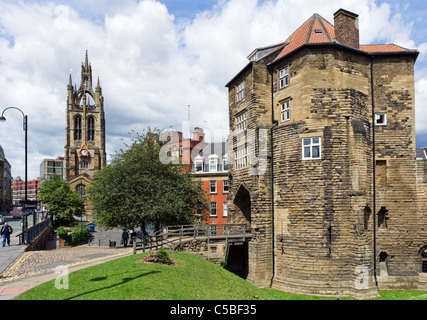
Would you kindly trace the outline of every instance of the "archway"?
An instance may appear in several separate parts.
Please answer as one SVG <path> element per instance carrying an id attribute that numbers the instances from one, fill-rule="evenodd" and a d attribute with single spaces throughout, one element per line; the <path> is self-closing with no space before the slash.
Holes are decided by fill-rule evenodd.
<path id="1" fill-rule="evenodd" d="M 251 222 L 251 203 L 250 194 L 246 188 L 244 186 L 240 186 L 234 199 L 234 203 L 239 210 L 242 215 L 250 225 Z"/>

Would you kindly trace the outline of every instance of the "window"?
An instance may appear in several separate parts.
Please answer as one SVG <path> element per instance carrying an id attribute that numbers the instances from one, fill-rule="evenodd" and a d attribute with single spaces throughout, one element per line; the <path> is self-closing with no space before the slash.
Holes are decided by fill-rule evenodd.
<path id="1" fill-rule="evenodd" d="M 248 151 L 246 143 L 245 145 L 238 147 L 236 151 L 234 152 L 235 164 L 235 170 L 241 169 L 247 167 L 248 165 Z"/>
<path id="2" fill-rule="evenodd" d="M 223 180 L 223 193 L 228 193 L 229 191 L 229 181 L 227 180 Z"/>
<path id="3" fill-rule="evenodd" d="M 86 160 L 82 160 L 80 164 L 80 168 L 83 169 L 87 169 L 88 167 L 88 161 Z"/>
<path id="4" fill-rule="evenodd" d="M 95 123 L 94 117 L 90 116 L 88 119 L 87 136 L 89 141 L 93 141 L 95 138 L 95 130 L 94 121 Z"/>
<path id="5" fill-rule="evenodd" d="M 82 127 L 81 118 L 80 116 L 76 116 L 74 119 L 74 140 L 81 140 L 82 131 Z"/>
<path id="6" fill-rule="evenodd" d="M 244 81 L 242 81 L 236 88 L 236 102 L 238 102 L 242 100 L 243 100 L 244 96 Z"/>
<path id="7" fill-rule="evenodd" d="M 246 130 L 246 112 L 244 112 L 236 116 L 236 127 L 237 133 L 244 132 L 242 131 Z"/>
<path id="8" fill-rule="evenodd" d="M 376 113 L 375 116 L 375 125 L 385 125 L 387 124 L 386 113 Z"/>
<path id="9" fill-rule="evenodd" d="M 290 120 L 290 102 L 289 100 L 281 104 L 281 121 L 284 122 Z"/>
<path id="10" fill-rule="evenodd" d="M 303 155 L 303 160 L 316 159 L 320 159 L 321 157 L 321 150 L 320 137 L 313 137 L 311 138 L 303 138 L 302 141 L 302 145 L 303 151 L 302 149 Z"/>
<path id="11" fill-rule="evenodd" d="M 80 196 L 80 197 L 84 198 L 85 196 L 85 185 L 81 184 L 80 184 L 76 187 L 76 191 Z"/>
<path id="12" fill-rule="evenodd" d="M 322 30 L 320 29 L 315 29 L 315 34 L 323 34 Z"/>
<path id="13" fill-rule="evenodd" d="M 200 203 L 196 203 L 196 216 L 201 216 L 202 214 L 202 205 Z"/>
<path id="14" fill-rule="evenodd" d="M 228 157 L 226 154 L 223 158 L 223 171 L 228 171 Z"/>
<path id="15" fill-rule="evenodd" d="M 289 84 L 289 67 L 287 66 L 279 71 L 279 89 L 281 89 L 287 87 Z"/>
<path id="16" fill-rule="evenodd" d="M 210 156 L 209 159 L 209 172 L 216 172 L 217 170 L 218 161 L 217 156 Z"/>
<path id="17" fill-rule="evenodd" d="M 224 202 L 223 205 L 223 217 L 227 217 L 228 215 L 227 206 L 227 202 Z"/>
<path id="18" fill-rule="evenodd" d="M 203 170 L 203 161 L 201 160 L 197 160 L 199 161 L 195 161 L 194 164 L 194 171 L 197 172 L 202 172 Z"/>
<path id="19" fill-rule="evenodd" d="M 210 193 L 215 193 L 217 192 L 216 188 L 217 190 L 216 186 L 217 188 L 216 182 L 217 181 L 213 180 L 211 181 L 210 182 Z"/>
<path id="20" fill-rule="evenodd" d="M 210 205 L 210 216 L 217 216 L 217 206 L 216 202 L 211 202 Z"/>

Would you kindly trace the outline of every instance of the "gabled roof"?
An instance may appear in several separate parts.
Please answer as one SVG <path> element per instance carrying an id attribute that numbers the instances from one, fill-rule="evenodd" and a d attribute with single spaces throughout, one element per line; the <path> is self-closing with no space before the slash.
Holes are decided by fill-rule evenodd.
<path id="1" fill-rule="evenodd" d="M 334 42 L 335 34 L 333 25 L 326 20 L 318 14 L 313 14 L 313 16 L 303 23 L 292 35 L 287 38 L 285 42 L 288 43 L 281 53 L 276 57 L 275 61 L 281 58 L 291 52 L 305 44 L 312 43 L 330 43 Z"/>
<path id="2" fill-rule="evenodd" d="M 274 60 L 273 63 L 306 44 L 323 44 L 333 43 L 340 44 L 335 38 L 335 30 L 334 26 L 318 14 L 314 14 L 306 21 L 290 36 L 285 41 L 287 44 Z M 371 45 L 360 45 L 359 50 L 366 53 L 417 53 L 417 50 L 411 50 L 392 44 L 375 44 Z"/>

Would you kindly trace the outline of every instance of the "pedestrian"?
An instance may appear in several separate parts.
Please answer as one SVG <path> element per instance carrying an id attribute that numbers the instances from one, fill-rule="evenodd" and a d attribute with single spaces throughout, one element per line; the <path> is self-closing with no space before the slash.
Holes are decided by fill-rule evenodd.
<path id="1" fill-rule="evenodd" d="M 124 245 L 124 247 L 127 247 L 128 242 L 128 238 L 129 236 L 127 231 L 125 230 L 127 229 L 124 229 L 122 235 L 122 241 Z"/>
<path id="2" fill-rule="evenodd" d="M 5 223 L 0 232 L 3 237 L 3 241 L 2 245 L 4 248 L 7 240 L 7 243 L 9 247 L 10 245 L 10 236 L 13 232 L 13 231 L 12 227 L 7 224 L 9 223 Z"/>

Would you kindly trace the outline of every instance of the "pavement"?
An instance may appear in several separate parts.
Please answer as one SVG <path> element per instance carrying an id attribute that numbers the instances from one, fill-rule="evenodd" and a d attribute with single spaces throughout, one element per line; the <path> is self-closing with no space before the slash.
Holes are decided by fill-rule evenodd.
<path id="1" fill-rule="evenodd" d="M 18 240 L 12 234 L 10 246 L 0 247 L 0 300 L 12 300 L 24 292 L 47 281 L 57 278 L 59 275 L 57 266 L 66 267 L 68 272 L 71 272 L 131 254 L 133 254 L 133 249 L 129 245 L 126 249 L 120 243 L 121 235 L 122 231 L 120 229 L 108 230 L 100 230 L 96 227 L 93 233 L 93 239 L 90 243 L 73 247 L 60 247 L 59 240 L 57 237 L 48 241 L 45 250 L 25 252 L 26 245 L 19 245 Z"/>

